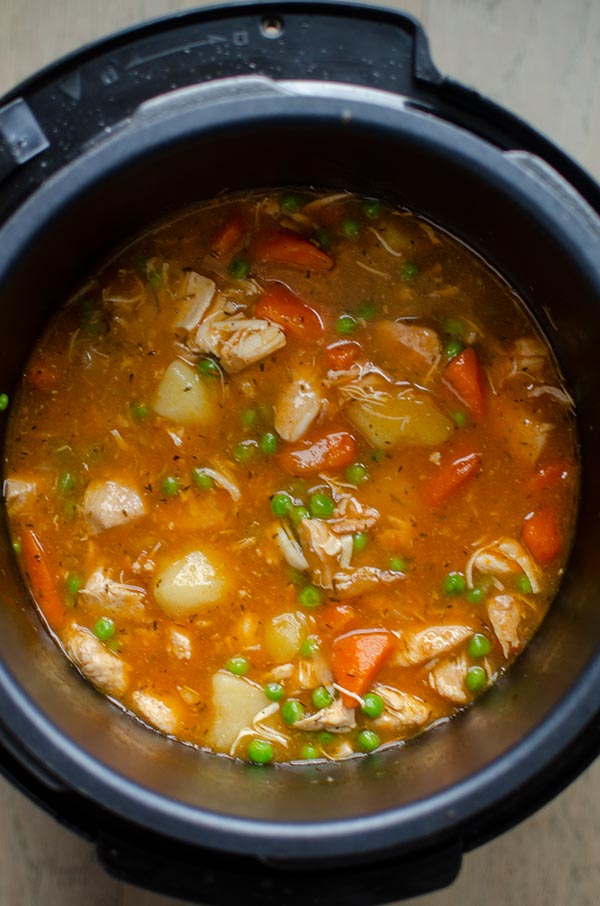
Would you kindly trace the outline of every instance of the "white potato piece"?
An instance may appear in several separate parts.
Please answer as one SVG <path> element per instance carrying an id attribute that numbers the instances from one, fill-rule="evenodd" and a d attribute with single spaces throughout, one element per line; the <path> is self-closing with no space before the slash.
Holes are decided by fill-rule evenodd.
<path id="1" fill-rule="evenodd" d="M 146 507 L 139 493 L 131 486 L 114 481 L 91 481 L 86 490 L 83 501 L 82 511 L 92 533 L 97 534 L 105 530 L 129 523 L 145 515 Z"/>
<path id="2" fill-rule="evenodd" d="M 260 687 L 248 680 L 223 671 L 218 671 L 213 677 L 212 683 L 213 689 L 213 722 L 207 742 L 217 750 L 228 751 L 242 729 L 252 726 L 253 717 L 270 703 Z"/>
<path id="3" fill-rule="evenodd" d="M 208 425 L 214 421 L 218 411 L 217 400 L 213 386 L 209 387 L 203 382 L 195 369 L 185 362 L 176 359 L 166 368 L 153 401 L 153 409 L 159 416 L 181 424 L 198 425 Z"/>
<path id="4" fill-rule="evenodd" d="M 278 664 L 286 663 L 295 657 L 299 652 L 301 646 L 307 635 L 307 629 L 306 620 L 304 614 L 289 612 L 281 614 L 270 619 L 265 626 L 265 648 L 270 657 Z"/>
<path id="5" fill-rule="evenodd" d="M 385 400 L 354 400 L 346 408 L 347 416 L 369 443 L 381 450 L 403 444 L 412 444 L 428 446 L 436 446 L 446 441 L 453 431 L 452 422 L 440 411 L 428 394 L 391 397 Z"/>
<path id="6" fill-rule="evenodd" d="M 230 584 L 221 565 L 213 554 L 209 555 L 200 550 L 195 550 L 172 562 L 160 572 L 154 584 L 154 596 L 161 609 L 172 619 L 187 617 L 198 612 L 220 600 L 228 589 Z"/>

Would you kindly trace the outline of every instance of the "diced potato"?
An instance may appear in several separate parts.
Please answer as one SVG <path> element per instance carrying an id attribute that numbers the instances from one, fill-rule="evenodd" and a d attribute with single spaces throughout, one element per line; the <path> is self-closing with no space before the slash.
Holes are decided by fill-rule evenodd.
<path id="1" fill-rule="evenodd" d="M 218 750 L 228 750 L 241 730 L 250 726 L 255 715 L 270 703 L 261 688 L 245 679 L 223 671 L 218 671 L 213 677 L 213 722 L 207 742 Z"/>
<path id="2" fill-rule="evenodd" d="M 158 604 L 165 613 L 173 619 L 189 616 L 219 601 L 228 589 L 230 584 L 221 565 L 212 554 L 210 558 L 202 551 L 196 550 L 171 563 L 159 573 L 154 585 L 154 595 Z"/>
<path id="3" fill-rule="evenodd" d="M 159 415 L 172 421 L 184 424 L 207 425 L 215 420 L 218 410 L 217 401 L 214 388 L 203 382 L 195 369 L 177 358 L 167 368 L 161 380 L 153 401 L 154 411 Z"/>
<path id="4" fill-rule="evenodd" d="M 265 628 L 265 647 L 268 654 L 277 664 L 285 663 L 294 658 L 298 653 L 307 633 L 306 621 L 302 613 L 290 613 L 281 614 L 269 620 Z"/>
<path id="5" fill-rule="evenodd" d="M 350 403 L 346 410 L 349 419 L 363 435 L 369 443 L 378 448 L 385 449 L 402 444 L 412 444 L 428 446 L 436 446 L 446 441 L 454 429 L 452 423 L 437 407 L 428 395 L 412 396 L 391 397 L 384 402 L 356 400 Z"/>

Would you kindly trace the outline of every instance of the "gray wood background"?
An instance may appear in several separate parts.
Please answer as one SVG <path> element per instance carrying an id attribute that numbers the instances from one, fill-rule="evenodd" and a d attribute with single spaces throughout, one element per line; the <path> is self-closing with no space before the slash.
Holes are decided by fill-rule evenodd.
<path id="1" fill-rule="evenodd" d="M 393 3 L 418 17 L 429 33 L 434 59 L 441 70 L 471 85 L 523 116 L 565 148 L 600 180 L 600 0 L 409 0 Z M 591 768 L 551 804 L 512 831 L 466 857 L 460 878 L 450 889 L 413 900 L 415 906 L 561 906 L 596 906 L 600 901 L 600 763 Z M 94 847 L 60 827 L 0 778 L 0 906 L 175 906 L 175 901 L 138 890 L 109 878 L 96 863 Z M 134 22 L 202 4 L 169 0 L 0 0 L 0 93 L 45 64 L 84 43 Z"/>

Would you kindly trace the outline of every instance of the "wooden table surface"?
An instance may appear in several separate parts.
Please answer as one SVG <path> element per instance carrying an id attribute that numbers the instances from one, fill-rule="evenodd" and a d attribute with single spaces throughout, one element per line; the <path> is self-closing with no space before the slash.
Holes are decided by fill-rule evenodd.
<path id="1" fill-rule="evenodd" d="M 434 58 L 440 70 L 477 88 L 514 111 L 545 132 L 600 179 L 600 0 L 408 0 L 394 4 L 419 17 L 429 35 Z M 415 906 L 565 906 L 596 906 L 600 901 L 600 762 L 549 805 L 509 833 L 465 857 L 461 875 L 452 888 L 413 900 Z M 96 863 L 94 848 L 57 824 L 0 778 L 0 906 L 174 906 L 176 901 L 145 892 L 109 878 Z M 135 22 L 201 4 L 167 0 L 0 0 L 0 95 L 30 73 L 80 45 Z"/>

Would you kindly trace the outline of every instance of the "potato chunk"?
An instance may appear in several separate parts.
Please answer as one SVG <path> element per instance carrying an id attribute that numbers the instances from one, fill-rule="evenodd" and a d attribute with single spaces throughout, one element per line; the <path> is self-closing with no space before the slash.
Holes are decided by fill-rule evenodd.
<path id="1" fill-rule="evenodd" d="M 369 443 L 380 449 L 384 449 L 404 444 L 435 446 L 447 440 L 453 430 L 452 423 L 437 407 L 428 395 L 410 396 L 391 397 L 384 402 L 363 400 L 356 400 L 350 403 L 346 410 L 348 417 Z"/>
<path id="2" fill-rule="evenodd" d="M 153 401 L 154 411 L 161 417 L 183 424 L 207 426 L 214 421 L 218 410 L 214 388 L 206 386 L 195 369 L 177 358 L 166 368 Z"/>
<path id="3" fill-rule="evenodd" d="M 158 604 L 167 615 L 173 619 L 189 616 L 219 601 L 228 589 L 229 583 L 219 562 L 211 554 L 211 558 L 202 551 L 196 550 L 169 564 L 160 572 L 154 584 L 154 595 Z"/>
<path id="4" fill-rule="evenodd" d="M 298 654 L 301 646 L 307 634 L 306 620 L 303 614 L 290 612 L 281 614 L 270 619 L 265 628 L 265 647 L 270 657 L 278 664 L 282 664 L 288 662 Z"/>
<path id="5" fill-rule="evenodd" d="M 247 680 L 224 671 L 218 671 L 213 677 L 213 722 L 208 741 L 217 750 L 228 751 L 241 730 L 252 725 L 253 718 L 270 703 L 261 688 Z"/>

